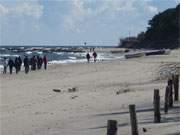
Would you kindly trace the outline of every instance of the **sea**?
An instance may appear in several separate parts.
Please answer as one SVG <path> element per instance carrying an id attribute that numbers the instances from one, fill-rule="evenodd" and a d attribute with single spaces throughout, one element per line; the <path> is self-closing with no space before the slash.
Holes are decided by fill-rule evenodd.
<path id="1" fill-rule="evenodd" d="M 7 58 L 7 59 L 10 58 L 14 59 L 19 56 L 20 56 L 23 60 L 25 56 L 28 56 L 30 58 L 33 56 L 38 56 L 42 57 L 45 55 L 47 56 L 49 65 L 54 64 L 63 64 L 78 63 L 82 63 L 86 62 L 86 53 L 89 52 L 92 57 L 93 50 L 100 50 L 104 48 L 117 48 L 113 46 L 0 46 L 0 66 L 1 72 L 3 67 L 2 64 L 2 59 Z M 123 53 L 119 53 L 105 52 L 102 51 L 97 53 L 97 61 L 101 61 L 114 60 L 120 59 L 120 60 L 124 59 Z"/>

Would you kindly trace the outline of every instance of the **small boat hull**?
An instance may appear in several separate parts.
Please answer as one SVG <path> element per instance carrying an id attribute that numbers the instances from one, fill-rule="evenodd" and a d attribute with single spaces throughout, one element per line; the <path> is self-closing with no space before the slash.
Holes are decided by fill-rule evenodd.
<path id="1" fill-rule="evenodd" d="M 158 50 L 154 51 L 146 52 L 145 53 L 146 56 L 153 55 L 168 55 L 170 52 L 170 50 L 166 50 L 162 49 L 164 50 Z"/>
<path id="2" fill-rule="evenodd" d="M 126 54 L 125 57 L 126 59 L 135 58 L 141 57 L 144 56 L 144 53 L 135 53 L 131 54 Z"/>

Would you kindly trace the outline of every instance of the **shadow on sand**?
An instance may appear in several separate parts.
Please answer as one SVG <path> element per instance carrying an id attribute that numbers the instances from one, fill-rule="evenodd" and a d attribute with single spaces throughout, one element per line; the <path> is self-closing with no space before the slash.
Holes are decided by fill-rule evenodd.
<path id="1" fill-rule="evenodd" d="M 107 126 L 99 126 L 97 127 L 87 128 L 93 130 L 98 129 L 107 128 Z M 123 124 L 118 124 L 118 127 L 124 127 L 128 125 L 128 123 L 121 123 Z"/>
<path id="2" fill-rule="evenodd" d="M 164 114 L 164 108 L 161 108 L 161 113 L 162 115 L 161 114 L 162 120 L 161 118 L 161 123 L 158 124 L 164 123 L 175 122 L 180 122 L 180 106 L 175 106 L 171 109 L 170 110 L 168 114 Z M 152 115 L 146 119 L 140 119 L 139 117 L 139 121 L 138 124 L 150 124 L 154 123 L 153 120 L 154 119 L 153 116 L 154 113 L 153 112 L 154 109 L 152 108 L 140 108 L 142 109 L 137 109 L 136 112 L 138 113 L 142 113 L 151 112 Z M 128 110 L 123 112 L 118 112 L 106 113 L 91 115 L 94 117 L 108 116 L 121 115 L 129 114 Z M 107 128 L 107 126 L 96 126 L 98 127 L 87 128 L 90 129 L 94 130 L 98 129 Z M 129 123 L 122 123 L 117 125 L 119 126 L 117 127 L 124 127 L 129 125 Z M 170 135 L 180 135 L 180 133 L 175 133 L 173 134 L 167 134 Z"/>
<path id="3" fill-rule="evenodd" d="M 123 112 L 119 112 L 105 113 L 92 115 L 93 117 L 100 116 L 104 116 L 117 115 L 122 115 L 129 114 L 129 111 L 125 111 Z M 142 109 L 137 109 L 136 112 L 137 113 L 153 112 L 154 108 L 140 108 Z M 172 110 L 177 109 L 179 113 L 180 111 L 180 106 L 175 106 L 170 110 L 174 109 Z M 164 108 L 161 108 L 161 112 L 165 111 L 164 110 Z M 178 112 L 173 112 L 176 113 Z"/>
<path id="4" fill-rule="evenodd" d="M 175 133 L 167 134 L 165 135 L 180 135 L 180 130 L 179 133 Z"/>

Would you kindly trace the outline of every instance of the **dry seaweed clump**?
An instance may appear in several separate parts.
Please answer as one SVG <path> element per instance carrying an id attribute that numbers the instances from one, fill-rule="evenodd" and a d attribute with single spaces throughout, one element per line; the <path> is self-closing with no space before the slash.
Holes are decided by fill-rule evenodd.
<path id="1" fill-rule="evenodd" d="M 71 88 L 70 89 L 69 87 L 68 92 L 76 92 L 77 90 L 77 88 L 75 87 Z"/>
<path id="2" fill-rule="evenodd" d="M 174 63 L 168 63 L 164 64 L 161 66 L 160 67 L 158 71 L 158 75 L 157 80 L 163 80 L 169 78 L 170 78 L 174 75 L 180 75 L 180 63 L 176 63 L 178 62 Z"/>

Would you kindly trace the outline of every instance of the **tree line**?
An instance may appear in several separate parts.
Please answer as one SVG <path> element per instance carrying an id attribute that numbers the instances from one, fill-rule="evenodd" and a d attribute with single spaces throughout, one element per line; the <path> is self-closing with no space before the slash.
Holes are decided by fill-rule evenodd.
<path id="1" fill-rule="evenodd" d="M 119 47 L 132 48 L 136 48 L 155 49 L 160 49 L 165 48 L 174 49 L 180 47 L 180 4 L 178 4 L 176 8 L 174 8 L 168 9 L 163 12 L 159 13 L 156 15 L 150 20 L 149 19 L 147 30 L 144 32 L 139 33 L 136 37 L 129 37 L 121 39 L 120 38 Z"/>

